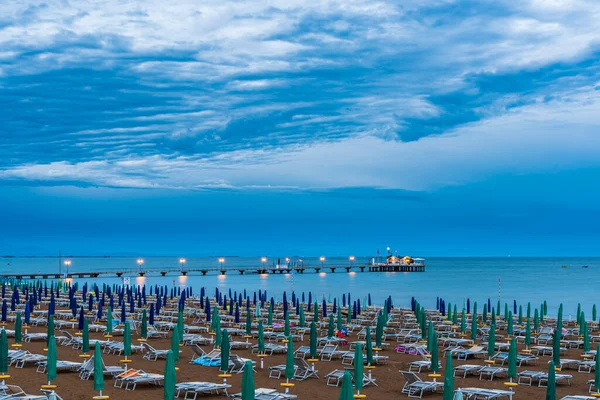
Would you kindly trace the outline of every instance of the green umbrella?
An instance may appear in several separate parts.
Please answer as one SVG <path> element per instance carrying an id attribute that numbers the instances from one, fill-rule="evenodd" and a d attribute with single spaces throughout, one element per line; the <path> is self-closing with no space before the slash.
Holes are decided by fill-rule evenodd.
<path id="1" fill-rule="evenodd" d="M 595 303 L 592 308 L 592 320 L 595 321 L 596 321 L 597 317 L 597 311 Z"/>
<path id="2" fill-rule="evenodd" d="M 563 307 L 562 302 L 559 307 L 557 321 L 557 330 L 560 332 L 562 332 L 563 322 Z"/>
<path id="3" fill-rule="evenodd" d="M 252 319 L 251 310 L 248 308 L 246 311 L 245 331 L 245 334 L 249 336 L 252 334 Z"/>
<path id="4" fill-rule="evenodd" d="M 495 332 L 496 328 L 495 324 L 491 324 L 493 325 L 490 325 L 490 328 L 488 336 L 488 345 L 487 349 L 488 357 L 492 357 L 495 353 L 495 347 L 496 337 Z"/>
<path id="5" fill-rule="evenodd" d="M 376 348 L 381 348 L 382 344 L 383 332 L 383 322 L 381 314 L 379 314 L 377 319 L 375 337 L 375 342 Z"/>
<path id="6" fill-rule="evenodd" d="M 495 326 L 496 322 L 496 317 L 495 308 L 492 308 L 491 313 L 491 320 L 490 324 L 494 324 Z"/>
<path id="7" fill-rule="evenodd" d="M 531 330 L 530 317 L 528 316 L 526 320 L 525 341 L 526 348 L 528 349 L 531 343 Z"/>
<path id="8" fill-rule="evenodd" d="M 431 352 L 433 348 L 433 336 L 434 332 L 433 323 L 434 322 L 430 321 L 428 326 L 427 333 L 427 351 Z"/>
<path id="9" fill-rule="evenodd" d="M 95 345 L 94 356 L 94 390 L 100 391 L 100 396 L 102 396 L 102 392 L 104 389 L 104 367 L 102 357 L 102 353 L 99 341 L 96 341 Z"/>
<path id="10" fill-rule="evenodd" d="M 290 325 L 289 312 L 286 312 L 284 322 L 284 334 L 286 337 L 290 335 Z"/>
<path id="11" fill-rule="evenodd" d="M 221 361 L 220 365 L 219 370 L 223 372 L 227 372 L 229 368 L 229 364 L 230 348 L 228 331 L 225 328 L 222 332 L 221 349 Z"/>
<path id="12" fill-rule="evenodd" d="M 5 329 L 2 329 L 0 340 L 0 374 L 5 375 L 8 371 L 8 342 L 6 333 Z"/>
<path id="13" fill-rule="evenodd" d="M 595 367 L 594 376 L 594 388 L 595 386 L 597 392 L 600 393 L 600 345 L 598 345 L 596 351 Z"/>
<path id="14" fill-rule="evenodd" d="M 556 400 L 556 378 L 555 365 L 554 361 L 550 361 L 549 365 L 548 374 L 547 386 L 545 399 L 548 400 Z"/>
<path id="15" fill-rule="evenodd" d="M 425 339 L 427 336 L 426 329 L 427 319 L 426 314 L 423 309 L 422 312 L 418 315 L 420 315 L 420 325 L 421 335 L 422 339 Z M 383 318 L 382 321 L 383 323 Z"/>
<path id="16" fill-rule="evenodd" d="M 343 326 L 343 322 L 342 317 L 341 307 L 338 307 L 337 309 L 336 328 L 338 332 L 342 330 Z"/>
<path id="17" fill-rule="evenodd" d="M 539 329 L 539 313 L 537 307 L 534 312 L 534 320 L 533 328 L 536 333 Z"/>
<path id="18" fill-rule="evenodd" d="M 366 351 L 367 365 L 371 366 L 372 365 L 374 364 L 373 359 L 372 340 L 369 326 L 366 327 L 365 343 L 366 347 Z"/>
<path id="19" fill-rule="evenodd" d="M 293 379 L 295 371 L 294 364 L 294 348 L 293 339 L 291 335 L 287 337 L 288 342 L 287 345 L 287 349 L 285 369 L 285 374 L 288 384 L 290 379 Z"/>
<path id="20" fill-rule="evenodd" d="M 505 321 L 507 321 L 509 316 L 509 310 L 508 305 L 509 304 L 505 303 L 504 313 L 504 317 Z"/>
<path id="21" fill-rule="evenodd" d="M 109 306 L 107 311 L 106 322 L 106 333 L 107 335 L 111 335 L 113 331 L 112 320 L 112 310 L 110 306 Z"/>
<path id="22" fill-rule="evenodd" d="M 306 324 L 305 319 L 304 306 L 300 306 L 299 311 L 299 325 L 301 328 L 305 328 Z"/>
<path id="23" fill-rule="evenodd" d="M 242 378 L 242 383 L 241 400 L 255 400 L 255 390 L 254 375 L 253 366 L 251 361 L 247 361 L 246 360 Z"/>
<path id="24" fill-rule="evenodd" d="M 519 305 L 518 322 L 520 324 L 522 324 L 523 320 L 523 314 L 522 307 L 523 306 Z"/>
<path id="25" fill-rule="evenodd" d="M 450 302 L 448 304 L 447 319 L 448 321 L 452 321 L 453 320 L 452 315 L 452 306 Z"/>
<path id="26" fill-rule="evenodd" d="M 453 368 L 452 357 L 448 356 L 447 358 L 445 372 L 444 383 L 443 396 L 443 400 L 453 400 L 454 396 L 454 383 Z"/>
<path id="27" fill-rule="evenodd" d="M 270 304 L 268 314 L 267 320 L 267 324 L 268 326 L 272 326 L 273 322 L 273 304 Z"/>
<path id="28" fill-rule="evenodd" d="M 164 372 L 164 392 L 163 400 L 172 400 L 175 398 L 176 386 L 176 370 L 175 365 L 176 357 L 173 351 L 169 350 L 167 353 L 166 362 Z"/>
<path id="29" fill-rule="evenodd" d="M 463 333 L 463 335 L 466 331 L 466 315 L 464 307 L 462 310 L 461 317 L 461 327 L 460 325 L 461 333 Z"/>
<path id="30" fill-rule="evenodd" d="M 430 368 L 433 373 L 437 373 L 439 369 L 439 363 L 438 346 L 437 333 L 432 329 L 431 339 L 432 343 L 432 346 L 430 351 L 431 359 L 430 358 L 431 365 L 430 363 Z"/>
<path id="31" fill-rule="evenodd" d="M 509 354 L 508 361 L 508 372 L 507 374 L 510 379 L 511 383 L 514 377 L 516 380 L 517 374 L 517 348 L 515 338 L 512 338 L 510 344 Z"/>
<path id="32" fill-rule="evenodd" d="M 178 316 L 177 325 L 177 329 L 179 337 L 180 342 L 181 341 L 183 340 L 184 328 L 184 324 L 183 311 L 179 311 Z"/>
<path id="33" fill-rule="evenodd" d="M 143 309 L 142 313 L 141 330 L 141 338 L 146 339 L 147 339 L 148 335 L 148 325 L 147 314 L 146 309 Z"/>
<path id="34" fill-rule="evenodd" d="M 317 336 L 316 323 L 313 321 L 310 326 L 310 358 L 312 359 L 316 359 L 317 355 Z"/>
<path id="35" fill-rule="evenodd" d="M 583 344 L 583 351 L 585 352 L 589 352 L 590 350 L 590 346 L 589 333 L 587 320 L 582 323 L 584 324 L 584 328 L 583 337 L 584 337 Z"/>
<path id="36" fill-rule="evenodd" d="M 125 324 L 123 338 L 123 353 L 125 357 L 125 359 L 132 354 L 131 341 L 131 330 L 130 325 L 127 321 Z"/>
<path id="37" fill-rule="evenodd" d="M 217 333 L 220 329 L 219 324 L 220 326 L 220 319 L 219 310 L 216 304 L 213 308 L 213 310 L 211 318 L 211 331 Z"/>
<path id="38" fill-rule="evenodd" d="M 558 330 L 560 329 L 555 329 L 553 337 L 553 341 L 552 346 L 553 349 L 552 354 L 552 358 L 555 365 L 560 365 L 560 351 L 561 331 Z"/>
<path id="39" fill-rule="evenodd" d="M 49 343 L 50 337 L 54 337 L 54 315 L 50 315 L 48 319 L 47 332 L 47 343 Z"/>
<path id="40" fill-rule="evenodd" d="M 215 343 L 217 343 L 217 346 L 220 346 L 222 338 L 221 337 L 222 333 L 221 328 L 220 318 L 219 316 L 216 320 L 215 325 L 216 330 L 214 331 L 215 335 Z"/>
<path id="41" fill-rule="evenodd" d="M 19 345 L 22 341 L 22 322 L 21 313 L 17 311 L 15 326 L 15 343 Z"/>
<path id="42" fill-rule="evenodd" d="M 332 337 L 334 337 L 334 332 L 335 326 L 334 328 L 335 321 L 334 323 L 334 318 L 333 314 L 330 314 L 329 317 L 328 332 L 327 336 L 331 338 Z"/>
<path id="43" fill-rule="evenodd" d="M 354 360 L 354 375 L 355 387 L 359 395 L 360 391 L 363 387 L 364 365 L 363 355 L 362 350 L 362 343 L 357 343 L 355 347 Z"/>
<path id="44" fill-rule="evenodd" d="M 514 329 L 513 324 L 513 316 L 512 312 L 509 311 L 508 314 L 508 321 L 507 332 L 508 336 L 513 336 Z"/>
<path id="45" fill-rule="evenodd" d="M 457 307 L 455 303 L 453 311 L 453 324 L 456 325 L 458 324 L 458 316 Z"/>
<path id="46" fill-rule="evenodd" d="M 179 336 L 176 328 L 174 328 L 171 333 L 171 349 L 173 353 L 173 357 L 175 362 L 179 361 Z"/>
<path id="47" fill-rule="evenodd" d="M 584 325 L 586 321 L 585 317 L 585 313 L 582 311 L 580 311 L 579 315 L 578 324 L 580 325 L 579 328 L 579 335 L 582 336 L 584 335 Z"/>
<path id="48" fill-rule="evenodd" d="M 314 310 L 313 321 L 317 323 L 319 322 L 319 307 L 318 302 L 315 301 L 314 306 Z"/>
<path id="49" fill-rule="evenodd" d="M 338 396 L 338 400 L 354 400 L 354 395 L 352 385 L 352 377 L 349 371 L 350 370 L 346 370 L 343 376 L 342 380 L 342 384 L 339 397 Z"/>
<path id="50" fill-rule="evenodd" d="M 577 309 L 576 318 L 577 323 L 581 324 L 581 303 L 578 303 Z"/>
<path id="51" fill-rule="evenodd" d="M 47 367 L 47 375 L 48 383 L 50 386 L 50 382 L 56 380 L 57 372 L 57 354 L 56 341 L 54 336 L 51 336 L 48 341 L 47 364 L 46 369 Z"/>
<path id="52" fill-rule="evenodd" d="M 83 322 L 82 343 L 82 351 L 85 355 L 86 354 L 90 352 L 89 331 L 89 323 L 87 318 L 84 318 Z"/>
<path id="53" fill-rule="evenodd" d="M 347 310 L 346 321 L 349 326 L 352 322 L 352 310 L 350 306 L 351 305 L 348 305 Z"/>
<path id="54" fill-rule="evenodd" d="M 264 329 L 262 320 L 259 320 L 258 327 L 258 354 L 265 354 L 264 332 Z"/>
<path id="55" fill-rule="evenodd" d="M 487 304 L 484 304 L 483 308 L 482 317 L 482 321 L 485 325 L 487 322 L 488 312 L 487 308 Z"/>
<path id="56" fill-rule="evenodd" d="M 477 324 L 477 315 L 475 312 L 472 316 L 471 327 L 471 338 L 474 342 L 477 338 L 478 327 Z"/>

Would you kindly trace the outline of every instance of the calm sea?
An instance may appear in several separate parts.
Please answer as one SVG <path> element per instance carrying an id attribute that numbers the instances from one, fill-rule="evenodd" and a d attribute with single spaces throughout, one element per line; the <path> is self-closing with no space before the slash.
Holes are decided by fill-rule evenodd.
<path id="1" fill-rule="evenodd" d="M 535 307 L 547 299 L 550 314 L 554 314 L 562 301 L 565 308 L 565 317 L 576 314 L 577 304 L 581 303 L 586 315 L 591 315 L 591 305 L 598 301 L 594 282 L 600 281 L 600 258 L 426 258 L 427 271 L 423 273 L 347 273 L 342 268 L 333 273 L 326 269 L 319 274 L 313 272 L 269 275 L 247 274 L 243 276 L 233 270 L 223 276 L 214 271 L 203 277 L 200 273 L 192 273 L 185 277 L 172 274 L 166 277 L 154 276 L 139 277 L 134 271 L 138 268 L 135 257 L 71 257 L 70 272 L 103 271 L 124 271 L 132 284 L 162 284 L 199 287 L 253 291 L 260 289 L 267 290 L 269 295 L 280 299 L 284 291 L 298 293 L 312 291 L 314 296 L 337 297 L 349 292 L 362 299 L 370 293 L 374 302 L 380 303 L 391 294 L 395 305 L 408 306 L 412 295 L 427 307 L 434 307 L 437 295 L 460 307 L 468 298 L 481 304 L 489 298 L 495 303 L 500 298 L 502 302 L 531 303 Z M 40 258 L 2 258 L 0 272 L 25 273 L 58 272 L 58 258 Z M 146 257 L 143 267 L 152 270 L 177 269 L 181 266 L 177 257 Z M 220 263 L 216 257 L 187 258 L 185 268 L 218 268 Z M 261 265 L 261 258 L 225 257 L 224 266 L 230 268 Z M 323 263 L 325 267 L 329 265 L 347 265 L 351 262 L 346 257 L 327 257 Z M 305 266 L 321 265 L 318 257 L 308 257 L 303 259 Z M 98 280 L 107 283 L 121 283 L 121 278 L 105 275 Z M 357 256 L 354 265 L 366 264 L 370 258 Z M 265 264 L 269 266 L 277 262 L 277 257 L 269 257 Z M 86 278 L 82 281 L 94 281 Z M 281 257 L 281 264 L 286 261 Z"/>

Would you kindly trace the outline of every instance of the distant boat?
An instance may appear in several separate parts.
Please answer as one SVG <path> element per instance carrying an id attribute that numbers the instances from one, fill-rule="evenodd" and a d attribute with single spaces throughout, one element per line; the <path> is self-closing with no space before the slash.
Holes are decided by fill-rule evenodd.
<path id="1" fill-rule="evenodd" d="M 561 268 L 568 268 L 568 266 L 566 265 L 562 265 Z"/>
<path id="2" fill-rule="evenodd" d="M 581 267 L 587 269 L 590 267 L 588 265 L 584 265 L 584 266 Z"/>

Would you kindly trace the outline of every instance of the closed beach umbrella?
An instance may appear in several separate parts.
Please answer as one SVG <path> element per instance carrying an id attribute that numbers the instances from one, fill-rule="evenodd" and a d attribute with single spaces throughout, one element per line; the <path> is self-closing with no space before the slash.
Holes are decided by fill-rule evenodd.
<path id="1" fill-rule="evenodd" d="M 536 307 L 534 314 L 534 322 L 533 328 L 536 333 L 539 329 L 539 313 L 537 308 Z"/>
<path id="2" fill-rule="evenodd" d="M 222 332 L 221 347 L 221 361 L 220 365 L 219 370 L 223 372 L 227 372 L 229 368 L 229 358 L 230 352 L 229 337 L 228 332 L 225 328 Z"/>
<path id="3" fill-rule="evenodd" d="M 89 353 L 90 350 L 89 345 L 90 347 L 89 338 L 89 330 L 88 323 L 89 325 L 88 318 L 84 319 L 84 324 L 82 334 L 82 352 L 86 354 Z"/>
<path id="4" fill-rule="evenodd" d="M 352 400 L 354 399 L 354 395 L 352 385 L 352 377 L 349 371 L 347 369 L 344 374 L 342 379 L 342 383 L 340 393 L 338 400 Z"/>
<path id="5" fill-rule="evenodd" d="M 265 352 L 264 333 L 264 329 L 262 320 L 259 320 L 258 327 L 258 354 L 264 354 Z"/>
<path id="6" fill-rule="evenodd" d="M 508 370 L 507 374 L 510 379 L 511 383 L 512 379 L 517 377 L 517 348 L 515 338 L 512 338 L 510 344 L 509 354 L 508 361 Z"/>
<path id="7" fill-rule="evenodd" d="M 47 362 L 47 378 L 48 382 L 56 380 L 57 372 L 57 354 L 56 341 L 54 336 L 50 336 L 48 343 Z"/>
<path id="8" fill-rule="evenodd" d="M 127 359 L 127 357 L 131 355 L 132 351 L 131 344 L 131 333 L 130 324 L 126 322 L 124 330 L 123 345 L 123 353 L 126 359 Z"/>
<path id="9" fill-rule="evenodd" d="M 453 324 L 456 325 L 458 324 L 458 318 L 457 307 L 455 303 L 453 311 Z"/>
<path id="10" fill-rule="evenodd" d="M 251 310 L 247 308 L 246 313 L 245 330 L 245 334 L 247 335 L 251 335 L 252 333 L 252 319 Z"/>
<path id="11" fill-rule="evenodd" d="M 54 335 L 54 315 L 50 315 L 48 318 L 47 333 L 47 344 L 49 341 L 51 336 L 53 339 Z"/>
<path id="12" fill-rule="evenodd" d="M 284 334 L 286 337 L 290 335 L 290 324 L 289 313 L 287 313 L 285 314 L 284 327 Z"/>
<path id="13" fill-rule="evenodd" d="M 556 400 L 556 378 L 555 365 L 554 361 L 550 361 L 549 365 L 548 374 L 547 386 L 545 399 L 548 400 Z"/>
<path id="14" fill-rule="evenodd" d="M 328 332 L 327 336 L 331 338 L 332 337 L 334 336 L 334 331 L 335 325 L 334 327 L 335 321 L 334 323 L 334 318 L 333 314 L 330 314 L 329 317 Z"/>
<path id="15" fill-rule="evenodd" d="M 8 342 L 6 332 L 3 328 L 0 337 L 0 373 L 4 375 L 8 372 Z"/>
<path id="16" fill-rule="evenodd" d="M 104 389 L 104 370 L 102 356 L 102 352 L 100 347 L 100 343 L 98 341 L 95 343 L 94 360 L 94 390 L 99 391 L 101 396 Z"/>
<path id="17" fill-rule="evenodd" d="M 184 326 L 183 311 L 179 311 L 178 316 L 177 325 L 177 329 L 179 336 L 179 340 L 181 341 L 183 340 Z"/>
<path id="18" fill-rule="evenodd" d="M 354 367 L 355 387 L 357 391 L 359 395 L 361 390 L 363 386 L 364 364 L 362 348 L 362 343 L 357 343 L 355 347 L 354 362 Z"/>
<path id="19" fill-rule="evenodd" d="M 269 307 L 267 320 L 267 324 L 268 326 L 272 326 L 273 322 L 273 304 L 271 303 Z"/>
<path id="20" fill-rule="evenodd" d="M 453 400 L 454 396 L 454 381 L 453 368 L 452 357 L 448 355 L 446 363 L 444 382 L 443 395 L 443 400 Z"/>
<path id="21" fill-rule="evenodd" d="M 531 343 L 531 328 L 530 319 L 528 316 L 526 320 L 525 333 L 525 344 L 527 349 L 528 349 Z"/>
<path id="22" fill-rule="evenodd" d="M 484 304 L 482 314 L 482 321 L 485 325 L 487 322 L 487 316 L 488 312 L 487 308 L 487 304 Z"/>
<path id="23" fill-rule="evenodd" d="M 176 328 L 172 330 L 171 341 L 171 349 L 173 353 L 173 357 L 175 362 L 179 361 L 179 336 Z"/>
<path id="24" fill-rule="evenodd" d="M 22 341 L 22 321 L 21 314 L 19 311 L 16 316 L 15 329 L 15 343 L 20 344 Z"/>
<path id="25" fill-rule="evenodd" d="M 366 332 L 365 341 L 366 351 L 367 365 L 370 365 L 369 366 L 374 364 L 373 359 L 372 340 L 371 335 L 370 328 L 368 325 L 366 328 Z"/>
<path id="26" fill-rule="evenodd" d="M 112 310 L 110 306 L 108 308 L 106 320 L 106 332 L 108 335 L 112 334 L 113 329 L 112 324 Z"/>
<path id="27" fill-rule="evenodd" d="M 141 337 L 145 339 L 148 337 L 148 322 L 146 309 L 143 309 L 142 313 L 141 330 Z"/>
<path id="28" fill-rule="evenodd" d="M 341 307 L 338 307 L 337 314 L 336 323 L 336 327 L 337 331 L 341 331 L 343 327 L 343 324 Z"/>
<path id="29" fill-rule="evenodd" d="M 495 353 L 495 331 L 496 327 L 493 323 L 490 327 L 488 338 L 488 345 L 487 349 L 488 357 L 492 357 Z"/>
<path id="30" fill-rule="evenodd" d="M 166 362 L 164 372 L 164 393 L 163 400 L 172 400 L 175 398 L 176 386 L 176 379 L 175 356 L 172 350 L 169 350 L 167 353 Z"/>
<path id="31" fill-rule="evenodd" d="M 315 300 L 314 307 L 313 321 L 317 323 L 319 322 L 319 307 L 317 302 Z"/>
<path id="32" fill-rule="evenodd" d="M 590 350 L 590 345 L 588 325 L 587 321 L 584 320 L 583 322 L 584 326 L 583 333 L 584 340 L 583 341 L 583 351 L 585 352 L 589 352 Z"/>
<path id="33" fill-rule="evenodd" d="M 478 329 L 477 322 L 477 315 L 475 312 L 472 316 L 471 327 L 471 338 L 474 342 L 477 338 L 477 333 Z"/>
<path id="34" fill-rule="evenodd" d="M 597 392 L 600 393 L 600 345 L 598 345 L 596 351 L 595 367 L 594 376 L 594 386 Z"/>
<path id="35" fill-rule="evenodd" d="M 294 346 L 291 334 L 290 336 L 287 337 L 288 342 L 287 344 L 287 348 L 285 374 L 288 383 L 290 379 L 293 379 L 294 375 Z"/>
<path id="36" fill-rule="evenodd" d="M 242 387 L 241 396 L 242 400 L 255 400 L 255 390 L 254 375 L 253 366 L 251 361 L 246 361 L 243 373 L 242 380 Z"/>
<path id="37" fill-rule="evenodd" d="M 461 317 L 461 333 L 466 333 L 466 315 L 464 307 L 462 310 Z"/>
<path id="38" fill-rule="evenodd" d="M 595 303 L 592 308 L 592 320 L 595 321 L 596 321 L 597 317 L 597 311 Z"/>
<path id="39" fill-rule="evenodd" d="M 305 328 L 306 324 L 305 323 L 305 319 L 304 306 L 300 306 L 299 315 L 299 325 L 301 328 Z"/>
<path id="40" fill-rule="evenodd" d="M 314 360 L 317 356 L 317 335 L 316 324 L 313 320 L 313 322 L 311 322 L 310 331 L 310 358 Z"/>
<path id="41" fill-rule="evenodd" d="M 375 344 L 377 348 L 381 348 L 382 344 L 383 332 L 383 321 L 380 314 L 377 319 L 376 325 L 375 340 Z"/>
<path id="42" fill-rule="evenodd" d="M 555 365 L 560 365 L 560 350 L 561 332 L 559 329 L 555 329 L 553 337 L 553 341 L 552 346 L 553 349 L 552 354 L 552 358 Z"/>
<path id="43" fill-rule="evenodd" d="M 439 360 L 438 347 L 437 334 L 433 329 L 431 334 L 432 338 L 432 345 L 430 352 L 431 356 L 430 363 L 431 361 L 430 368 L 434 374 L 439 370 Z"/>

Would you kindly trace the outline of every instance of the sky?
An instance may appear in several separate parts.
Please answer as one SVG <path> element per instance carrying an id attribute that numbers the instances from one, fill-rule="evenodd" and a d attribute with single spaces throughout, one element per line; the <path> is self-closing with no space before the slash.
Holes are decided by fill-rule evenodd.
<path id="1" fill-rule="evenodd" d="M 245 1 L 22 0 L 0 2 L 0 254 L 33 255 L 67 253 L 93 255 L 131 253 L 158 255 L 273 254 L 279 252 L 310 255 L 374 254 L 376 248 L 392 247 L 415 256 L 600 256 L 600 188 L 600 2 L 593 0 L 480 0 L 334 1 L 261 0 Z"/>

